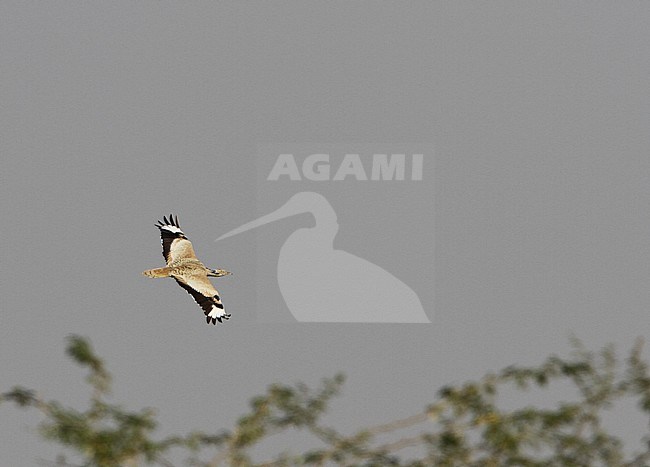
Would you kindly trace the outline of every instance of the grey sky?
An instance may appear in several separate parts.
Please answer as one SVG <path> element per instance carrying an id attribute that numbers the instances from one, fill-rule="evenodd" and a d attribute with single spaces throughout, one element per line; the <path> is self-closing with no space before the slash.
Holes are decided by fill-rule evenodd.
<path id="1" fill-rule="evenodd" d="M 81 405 L 87 395 L 81 372 L 62 355 L 66 334 L 88 335 L 116 378 L 114 397 L 132 407 L 157 407 L 163 433 L 227 428 L 247 409 L 247 401 L 273 381 L 314 383 L 341 370 L 349 376 L 343 395 L 331 408 L 331 422 L 350 429 L 415 413 L 431 401 L 441 384 L 471 378 L 512 363 L 537 363 L 548 353 L 566 351 L 571 331 L 595 349 L 610 341 L 627 350 L 637 335 L 648 335 L 650 290 L 650 157 L 650 30 L 650 6 L 644 3 L 584 2 L 491 3 L 447 2 L 378 3 L 294 2 L 10 2 L 0 4 L 0 124 L 2 232 L 0 330 L 0 391 L 18 383 L 41 390 L 45 397 Z M 261 306 L 282 315 L 273 266 L 256 251 L 258 242 L 279 248 L 291 231 L 314 222 L 302 215 L 217 244 L 216 237 L 282 205 L 284 193 L 259 205 L 258 145 L 309 143 L 432 143 L 436 159 L 426 158 L 424 181 L 406 186 L 376 184 L 358 189 L 358 197 L 334 199 L 333 182 L 297 183 L 295 191 L 326 191 L 340 223 L 336 247 L 369 259 L 403 279 L 417 293 L 433 324 L 390 325 L 262 323 L 256 319 Z M 173 211 L 206 264 L 230 270 L 236 275 L 215 281 L 232 319 L 224 326 L 206 326 L 199 307 L 171 280 L 146 280 L 140 272 L 163 264 L 155 220 Z M 31 465 L 60 451 L 35 435 L 39 415 L 0 406 L 0 465 Z M 258 299 L 259 286 L 271 291 L 270 306 Z M 637 426 L 620 427 L 632 441 Z"/>

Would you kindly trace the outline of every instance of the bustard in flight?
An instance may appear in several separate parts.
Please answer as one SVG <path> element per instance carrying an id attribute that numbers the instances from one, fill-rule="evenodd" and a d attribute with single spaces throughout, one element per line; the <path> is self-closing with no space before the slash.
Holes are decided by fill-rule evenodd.
<path id="1" fill-rule="evenodd" d="M 148 277 L 154 278 L 173 277 L 177 283 L 189 293 L 203 310 L 208 324 L 216 324 L 217 321 L 228 320 L 232 315 L 225 313 L 219 294 L 207 277 L 219 277 L 230 275 L 230 272 L 220 269 L 208 269 L 197 259 L 191 243 L 180 228 L 178 218 L 171 215 L 169 219 L 163 217 L 164 222 L 159 220 L 156 226 L 160 231 L 163 255 L 166 261 L 166 267 L 146 270 L 142 273 Z"/>

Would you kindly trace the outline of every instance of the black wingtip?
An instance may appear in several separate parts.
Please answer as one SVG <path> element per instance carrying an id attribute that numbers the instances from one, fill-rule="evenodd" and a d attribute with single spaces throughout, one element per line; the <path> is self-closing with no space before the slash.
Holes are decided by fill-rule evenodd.
<path id="1" fill-rule="evenodd" d="M 174 226 L 180 228 L 180 223 L 179 225 L 178 217 L 171 214 L 170 214 L 168 220 L 167 216 L 164 216 L 162 221 L 158 219 L 158 224 L 154 224 L 157 228 L 161 228 L 165 226 L 165 225 L 169 225 Z"/>

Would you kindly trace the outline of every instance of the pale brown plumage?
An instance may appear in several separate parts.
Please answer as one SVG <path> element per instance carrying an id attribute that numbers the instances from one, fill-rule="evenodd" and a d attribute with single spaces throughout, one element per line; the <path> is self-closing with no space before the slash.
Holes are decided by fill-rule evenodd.
<path id="1" fill-rule="evenodd" d="M 225 313 L 219 294 L 207 277 L 219 277 L 231 274 L 227 271 L 219 269 L 214 270 L 205 267 L 197 258 L 191 243 L 180 228 L 177 217 L 170 215 L 169 221 L 165 216 L 156 226 L 160 229 L 163 253 L 167 266 L 162 268 L 151 269 L 143 272 L 144 275 L 152 278 L 171 277 L 192 296 L 199 306 L 203 309 L 207 323 L 215 324 L 229 319 L 232 315 Z"/>

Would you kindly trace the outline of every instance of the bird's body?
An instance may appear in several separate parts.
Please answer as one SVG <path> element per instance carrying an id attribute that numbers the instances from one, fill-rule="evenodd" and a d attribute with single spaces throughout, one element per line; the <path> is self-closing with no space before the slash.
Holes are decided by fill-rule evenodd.
<path id="1" fill-rule="evenodd" d="M 156 226 L 160 230 L 163 249 L 163 256 L 167 263 L 166 267 L 146 270 L 142 273 L 148 277 L 154 278 L 173 277 L 179 285 L 189 293 L 203 310 L 208 324 L 216 324 L 217 321 L 228 320 L 232 315 L 225 313 L 219 294 L 207 277 L 222 277 L 231 273 L 220 269 L 210 269 L 197 259 L 192 245 L 179 226 L 178 219 L 170 215 L 170 220 L 164 217 L 164 222 L 160 221 Z"/>

